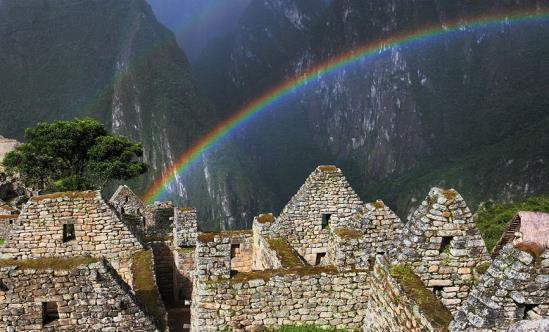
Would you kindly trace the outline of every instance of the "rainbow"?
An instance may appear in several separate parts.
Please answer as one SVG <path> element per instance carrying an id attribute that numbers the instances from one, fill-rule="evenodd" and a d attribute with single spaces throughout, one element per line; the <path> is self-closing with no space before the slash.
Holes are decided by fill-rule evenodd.
<path id="1" fill-rule="evenodd" d="M 332 73 L 354 63 L 379 56 L 396 47 L 403 47 L 444 35 L 465 30 L 484 28 L 494 25 L 549 20 L 549 8 L 543 9 L 514 11 L 488 15 L 472 17 L 466 20 L 454 21 L 447 22 L 433 26 L 425 27 L 411 32 L 399 34 L 358 47 L 333 58 L 327 60 L 273 88 L 246 105 L 237 112 L 220 123 L 179 157 L 176 162 L 164 171 L 161 176 L 150 187 L 143 197 L 145 201 L 150 203 L 160 198 L 174 181 L 177 176 L 189 170 L 207 152 L 217 146 L 234 131 L 245 125 L 256 115 L 264 111 L 283 98 L 296 92 L 319 77 Z"/>

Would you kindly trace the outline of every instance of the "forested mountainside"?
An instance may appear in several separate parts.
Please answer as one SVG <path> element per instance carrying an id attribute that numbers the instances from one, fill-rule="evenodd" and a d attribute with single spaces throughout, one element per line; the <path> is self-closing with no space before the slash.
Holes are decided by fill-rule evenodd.
<path id="1" fill-rule="evenodd" d="M 143 143 L 145 160 L 152 167 L 147 175 L 132 185 L 142 194 L 150 183 L 181 154 L 220 120 L 212 104 L 205 99 L 197 89 L 186 57 L 178 46 L 172 33 L 159 23 L 145 0 L 2 0 L 0 6 L 0 135 L 23 140 L 24 129 L 42 121 L 90 116 L 100 120 L 117 133 Z M 205 227 L 231 224 L 234 219 L 228 211 L 252 211 L 259 203 L 249 201 L 255 197 L 269 197 L 254 187 L 260 182 L 247 175 L 248 169 L 253 169 L 234 147 L 226 145 L 224 154 L 210 157 L 195 168 L 191 181 L 180 177 L 172 187 L 170 198 L 183 205 L 193 205 L 200 208 L 202 219 L 210 221 Z M 228 175 L 225 167 L 216 167 L 217 160 L 232 167 Z M 238 190 L 233 190 L 234 182 L 239 182 Z"/>
<path id="2" fill-rule="evenodd" d="M 455 187 L 474 206 L 484 200 L 511 200 L 547 191 L 549 178 L 549 140 L 546 129 L 549 124 L 549 65 L 549 24 L 516 24 L 508 22 L 489 29 L 467 29 L 423 43 L 419 46 L 395 48 L 383 56 L 344 69 L 331 76 L 321 77 L 306 90 L 263 115 L 239 135 L 238 144 L 246 146 L 269 188 L 275 193 L 275 211 L 282 207 L 310 171 L 319 163 L 337 163 L 364 199 L 383 198 L 405 218 L 409 208 L 432 185 Z M 315 1 L 298 0 L 252 1 L 234 33 L 222 40 L 216 40 L 204 52 L 200 63 L 193 68 L 203 88 L 221 110 L 233 110 L 287 79 L 304 72 L 313 65 L 360 45 L 429 25 L 440 25 L 449 20 L 462 20 L 475 15 L 486 15 L 523 8 L 540 8 L 549 6 L 548 1 L 484 1 L 480 2 L 348 0 L 334 1 L 324 8 Z"/>
<path id="3" fill-rule="evenodd" d="M 410 47 L 398 47 L 382 55 L 319 78 L 300 91 L 279 102 L 248 125 L 233 132 L 229 140 L 200 160 L 192 171 L 179 176 L 164 198 L 199 208 L 203 229 L 248 227 L 254 215 L 263 212 L 278 212 L 318 164 L 338 164 L 364 200 L 383 199 L 403 217 L 432 185 L 457 188 L 472 206 L 489 199 L 507 201 L 548 192 L 549 111 L 549 25 L 506 22 L 489 29 L 466 29 Z M 320 1 L 312 0 L 252 0 L 240 17 L 236 28 L 224 37 L 212 39 L 191 67 L 172 34 L 158 22 L 145 0 L 1 0 L 0 11 L 0 136 L 23 139 L 24 129 L 38 122 L 92 115 L 109 126 L 112 131 L 142 142 L 151 171 L 132 185 L 141 194 L 161 172 L 217 124 L 266 91 L 317 64 L 363 44 L 430 25 L 441 26 L 449 20 L 462 20 L 471 16 L 525 8 L 546 8 L 549 1 L 527 1 L 357 0 Z"/>

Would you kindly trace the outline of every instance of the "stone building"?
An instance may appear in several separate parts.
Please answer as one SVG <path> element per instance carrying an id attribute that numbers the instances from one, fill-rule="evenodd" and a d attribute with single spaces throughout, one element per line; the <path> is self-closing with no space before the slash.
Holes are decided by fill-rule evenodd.
<path id="1" fill-rule="evenodd" d="M 4 261 L 0 261 L 0 330 L 5 331 L 72 331 L 76 330 L 105 331 L 158 331 L 157 327 L 128 287 L 106 260 L 97 260 L 79 257 L 44 261 L 42 266 L 40 260 L 31 261 L 27 260 L 12 261 L 9 265 Z"/>
<path id="2" fill-rule="evenodd" d="M 520 223 L 510 222 L 508 236 L 501 239 L 502 248 L 492 263 L 466 204 L 456 191 L 433 188 L 406 225 L 381 200 L 364 204 L 336 166 L 319 166 L 308 178 L 279 215 L 263 214 L 254 218 L 252 230 L 201 232 L 196 209 L 175 207 L 170 201 L 146 205 L 126 186 L 119 187 L 107 204 L 97 192 L 61 193 L 32 197 L 19 215 L 5 215 L 8 224 L 5 246 L 0 249 L 0 330 L 74 330 L 75 326 L 93 330 L 172 331 L 259 331 L 267 327 L 308 324 L 341 329 L 373 331 L 501 331 L 534 325 L 540 327 L 548 316 L 548 271 L 545 215 L 520 212 Z"/>
<path id="3" fill-rule="evenodd" d="M 4 138 L 4 137 L 0 135 L 0 163 L 1 163 L 7 153 L 14 150 L 20 143 L 17 140 Z"/>
<path id="4" fill-rule="evenodd" d="M 476 267 L 491 262 L 482 238 L 472 218 L 472 214 L 462 197 L 454 190 L 445 190 L 434 187 L 409 220 L 397 249 L 391 254 L 393 263 L 410 264 L 426 286 L 430 288 L 450 311 L 455 312 L 463 300 L 468 297 L 472 284 L 476 277 Z"/>
<path id="5" fill-rule="evenodd" d="M 109 203 L 122 215 L 132 215 L 139 216 L 143 214 L 145 207 L 143 202 L 129 187 L 125 185 L 120 185 L 117 189 L 110 199 L 109 198 Z"/>
<path id="6" fill-rule="evenodd" d="M 271 214 L 261 215 L 255 218 L 251 232 L 243 231 L 199 233 L 196 243 L 195 256 L 194 289 L 191 314 L 193 331 L 218 331 L 226 327 L 238 332 L 266 326 L 313 324 L 329 327 L 356 329 L 362 327 L 368 298 L 370 267 L 376 254 L 385 252 L 392 248 L 402 229 L 400 219 L 381 201 L 364 204 L 350 186 L 340 170 L 333 166 L 319 166 L 307 179 L 305 183 L 277 217 Z"/>

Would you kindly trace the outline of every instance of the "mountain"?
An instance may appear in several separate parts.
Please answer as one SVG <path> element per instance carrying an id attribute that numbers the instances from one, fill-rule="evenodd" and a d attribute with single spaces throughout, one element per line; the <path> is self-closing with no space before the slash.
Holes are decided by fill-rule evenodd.
<path id="1" fill-rule="evenodd" d="M 179 44 L 192 62 L 196 59 L 209 40 L 224 36 L 228 31 L 232 31 L 235 27 L 240 16 L 250 2 L 250 0 L 147 0 L 159 21 L 168 28 L 173 31 Z"/>
<path id="2" fill-rule="evenodd" d="M 337 163 L 349 177 L 351 183 L 365 199 L 383 198 L 404 216 L 430 185 L 456 187 L 473 206 L 483 200 L 511 200 L 548 191 L 548 173 L 549 142 L 546 131 L 549 120 L 549 96 L 547 89 L 549 46 L 549 24 L 504 24 L 484 29 L 466 29 L 445 38 L 440 37 L 415 47 L 397 47 L 383 56 L 348 67 L 330 76 L 321 77 L 304 89 L 263 114 L 236 139 L 236 145 L 245 146 L 256 163 L 266 184 L 275 194 L 275 210 L 279 209 L 315 165 L 321 163 Z M 252 2 L 241 18 L 233 34 L 222 40 L 214 41 L 193 68 L 203 89 L 219 109 L 232 111 L 280 83 L 305 71 L 315 64 L 334 57 L 354 47 L 426 26 L 441 26 L 447 20 L 465 21 L 467 17 L 526 8 L 547 8 L 548 1 L 486 1 L 480 2 L 348 0 L 330 2 L 327 7 L 319 6 L 317 1 L 295 0 L 258 1 Z"/>
<path id="3" fill-rule="evenodd" d="M 0 126 L 0 134 L 6 137 L 23 139 L 24 130 L 38 122 L 89 116 L 99 119 L 115 133 L 125 135 L 144 144 L 144 160 L 152 166 L 147 175 L 132 184 L 141 193 L 169 166 L 185 151 L 221 119 L 213 106 L 198 90 L 185 55 L 178 46 L 173 34 L 157 21 L 149 5 L 143 0 L 2 0 L 0 4 Z M 200 208 L 203 228 L 240 227 L 232 213 L 239 210 L 256 212 L 255 206 L 262 206 L 249 197 L 270 197 L 246 171 L 255 167 L 246 165 L 246 156 L 229 143 L 219 148 L 224 151 L 221 157 L 212 157 L 200 161 L 188 179 L 180 176 L 169 189 L 170 198 L 183 205 L 193 205 Z M 219 160 L 234 169 L 228 175 L 223 166 L 216 167 Z"/>

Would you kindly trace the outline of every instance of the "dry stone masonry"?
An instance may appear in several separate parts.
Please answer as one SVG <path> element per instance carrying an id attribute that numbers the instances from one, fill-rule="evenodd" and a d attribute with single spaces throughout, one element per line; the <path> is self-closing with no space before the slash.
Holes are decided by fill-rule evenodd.
<path id="1" fill-rule="evenodd" d="M 422 280 L 452 312 L 455 312 L 463 300 L 467 298 L 475 278 L 475 268 L 490 261 L 484 242 L 474 222 L 470 211 L 462 197 L 454 190 L 444 190 L 434 187 L 412 216 L 404 232 L 402 242 L 394 251 L 394 262 L 411 265 Z"/>
<path id="2" fill-rule="evenodd" d="M 433 188 L 406 225 L 381 201 L 363 204 L 337 166 L 319 166 L 309 177 L 279 215 L 263 214 L 254 218 L 252 230 L 201 232 L 196 209 L 175 207 L 170 201 L 146 205 L 127 186 L 121 186 L 107 203 L 95 192 L 60 193 L 33 197 L 20 209 L 23 200 L 13 199 L 0 217 L 0 232 L 7 240 L 0 253 L 0 329 L 11 331 L 66 331 L 78 329 L 97 331 L 260 331 L 281 326 L 310 324 L 328 328 L 371 331 L 525 331 L 529 328 L 542 330 L 549 320 L 548 285 L 549 257 L 547 253 L 549 215 L 522 213 L 511 221 L 492 262 L 463 198 L 456 191 Z"/>
<path id="3" fill-rule="evenodd" d="M 105 261 L 101 261 L 87 265 L 83 264 L 73 268 L 50 268 L 38 269 L 34 267 L 26 268 L 15 261 L 11 267 L 3 262 L 0 268 L 0 279 L 3 286 L 0 290 L 0 330 L 12 332 L 17 331 L 86 331 L 157 331 L 156 325 L 131 293 L 128 287 L 120 278 L 114 269 Z M 68 259 L 64 264 L 71 265 Z"/>

